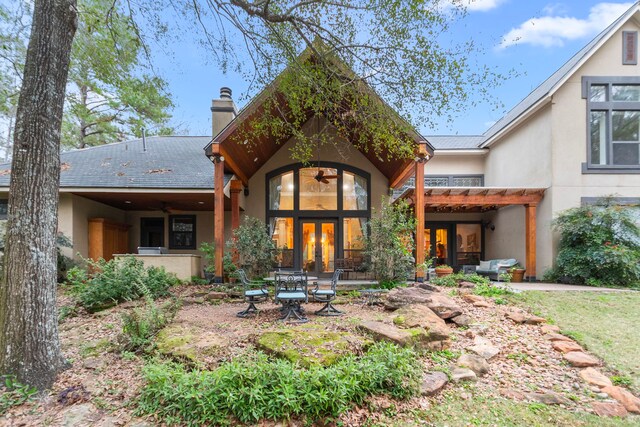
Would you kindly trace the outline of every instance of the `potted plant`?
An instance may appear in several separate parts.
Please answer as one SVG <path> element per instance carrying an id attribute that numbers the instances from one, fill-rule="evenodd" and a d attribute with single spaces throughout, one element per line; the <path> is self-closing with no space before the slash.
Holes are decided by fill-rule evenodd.
<path id="1" fill-rule="evenodd" d="M 441 277 L 453 274 L 453 268 L 445 264 L 442 264 L 435 267 L 436 276 Z"/>
<path id="2" fill-rule="evenodd" d="M 523 282 L 524 275 L 526 271 L 525 267 L 524 269 L 520 264 L 516 264 L 508 270 L 511 275 L 511 281 L 514 282 L 518 283 Z"/>
<path id="3" fill-rule="evenodd" d="M 203 242 L 200 246 L 199 250 L 202 252 L 206 263 L 205 267 L 203 269 L 205 278 L 210 284 L 213 283 L 215 276 L 215 245 L 207 242 Z"/>

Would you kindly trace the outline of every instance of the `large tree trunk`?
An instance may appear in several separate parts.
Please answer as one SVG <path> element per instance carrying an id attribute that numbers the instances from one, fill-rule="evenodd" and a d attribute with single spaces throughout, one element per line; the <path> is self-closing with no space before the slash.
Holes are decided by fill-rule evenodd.
<path id="1" fill-rule="evenodd" d="M 56 297 L 57 264 L 56 247 L 58 193 L 60 170 L 59 154 L 61 122 L 71 47 L 76 28 L 76 0 L 36 0 L 34 14 L 16 120 L 9 200 L 9 209 L 6 242 L 4 282 L 0 289 L 0 373 L 15 375 L 18 380 L 41 389 L 51 387 L 64 363 L 58 339 Z"/>

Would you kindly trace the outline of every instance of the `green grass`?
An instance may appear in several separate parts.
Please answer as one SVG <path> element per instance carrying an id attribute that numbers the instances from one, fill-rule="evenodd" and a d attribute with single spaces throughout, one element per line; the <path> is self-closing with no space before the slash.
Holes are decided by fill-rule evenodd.
<path id="1" fill-rule="evenodd" d="M 511 297 L 513 301 L 523 305 L 551 320 L 561 328 L 562 332 L 576 340 L 591 352 L 604 360 L 609 368 L 618 372 L 619 377 L 628 379 L 632 389 L 640 392 L 640 335 L 638 329 L 640 318 L 640 292 L 603 293 L 599 292 L 538 292 L 530 291 Z"/>
<path id="2" fill-rule="evenodd" d="M 466 401 L 455 394 L 455 390 L 446 394 L 443 404 L 435 405 L 419 417 L 437 426 L 488 426 L 509 427 L 514 426 L 541 427 L 545 426 L 570 427 L 595 426 L 604 427 L 615 426 L 619 427 L 636 426 L 638 421 L 635 417 L 627 420 L 602 418 L 589 414 L 572 412 L 561 408 L 533 403 L 517 402 L 500 398 L 493 398 L 476 395 Z"/>

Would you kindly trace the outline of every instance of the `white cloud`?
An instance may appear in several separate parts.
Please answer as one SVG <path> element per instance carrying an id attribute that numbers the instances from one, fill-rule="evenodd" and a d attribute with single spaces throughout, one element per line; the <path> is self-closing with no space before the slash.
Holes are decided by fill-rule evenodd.
<path id="1" fill-rule="evenodd" d="M 518 27 L 511 30 L 503 36 L 503 40 L 499 46 L 500 50 L 516 44 L 530 44 L 534 46 L 552 47 L 563 46 L 566 41 L 578 39 L 594 35 L 601 31 L 631 7 L 633 3 L 600 3 L 595 5 L 590 9 L 588 17 L 584 19 L 566 16 L 551 16 L 559 11 L 557 7 L 552 5 L 545 8 L 545 12 L 550 16 L 529 19 Z"/>
<path id="2" fill-rule="evenodd" d="M 444 10 L 449 9 L 456 7 L 463 8 L 470 12 L 482 12 L 491 10 L 496 8 L 508 0 L 446 0 L 442 6 Z"/>

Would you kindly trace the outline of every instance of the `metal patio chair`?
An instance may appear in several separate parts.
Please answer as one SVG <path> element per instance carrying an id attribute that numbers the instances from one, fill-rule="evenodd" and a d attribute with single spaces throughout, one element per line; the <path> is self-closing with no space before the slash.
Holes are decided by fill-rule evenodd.
<path id="1" fill-rule="evenodd" d="M 267 301 L 269 295 L 269 291 L 265 287 L 264 283 L 249 281 L 244 270 L 240 269 L 237 272 L 239 278 L 242 283 L 244 300 L 250 304 L 244 311 L 237 313 L 237 317 L 245 318 L 252 314 L 255 314 L 259 311 L 255 305 L 255 303 Z"/>
<path id="2" fill-rule="evenodd" d="M 304 323 L 308 321 L 301 304 L 308 301 L 308 287 L 307 274 L 303 272 L 293 272 L 289 273 L 276 273 L 276 288 L 275 299 L 276 303 L 281 302 L 283 306 L 283 315 L 280 320 L 285 321 L 294 321 L 300 323 Z"/>
<path id="3" fill-rule="evenodd" d="M 338 316 L 344 314 L 344 313 L 336 309 L 331 303 L 337 297 L 337 290 L 336 292 L 337 283 L 343 271 L 342 269 L 336 269 L 332 275 L 330 289 L 321 289 L 318 282 L 315 288 L 311 292 L 314 301 L 322 302 L 326 303 L 321 309 L 315 312 L 316 315 L 323 316 Z"/>

